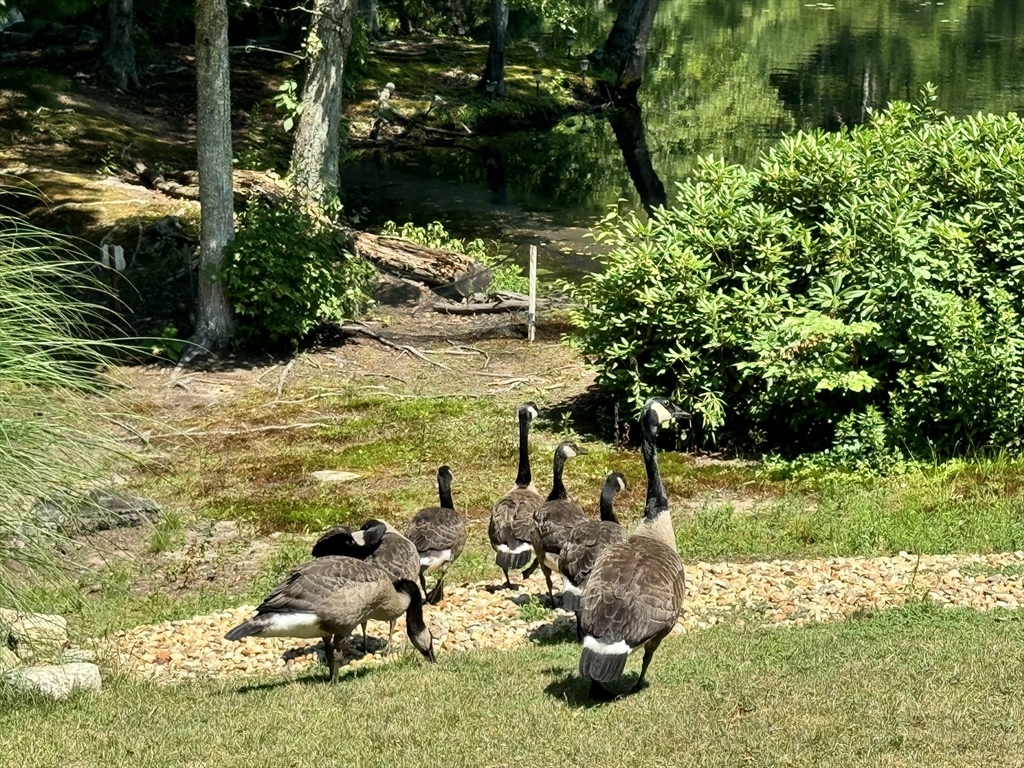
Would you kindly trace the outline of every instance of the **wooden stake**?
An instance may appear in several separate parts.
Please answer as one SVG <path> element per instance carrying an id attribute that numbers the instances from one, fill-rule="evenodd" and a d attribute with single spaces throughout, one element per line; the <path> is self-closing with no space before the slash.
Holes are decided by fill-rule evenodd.
<path id="1" fill-rule="evenodd" d="M 536 245 L 530 245 L 529 272 L 529 298 L 528 321 L 528 341 L 533 342 L 535 338 L 536 321 L 537 257 L 538 250 Z"/>

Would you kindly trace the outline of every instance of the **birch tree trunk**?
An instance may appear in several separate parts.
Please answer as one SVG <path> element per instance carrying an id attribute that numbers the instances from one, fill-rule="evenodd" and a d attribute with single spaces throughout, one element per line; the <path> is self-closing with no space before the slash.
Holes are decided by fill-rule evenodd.
<path id="1" fill-rule="evenodd" d="M 508 0 L 491 0 L 490 25 L 490 40 L 486 63 L 478 89 L 485 92 L 488 82 L 496 82 L 494 93 L 498 95 L 505 95 L 505 81 L 504 77 L 505 63 L 505 40 L 509 13 Z"/>
<path id="2" fill-rule="evenodd" d="M 296 195 L 310 208 L 317 209 L 336 196 L 338 191 L 344 66 L 351 37 L 351 17 L 354 0 L 315 0 L 307 46 L 307 75 L 302 94 L 302 111 L 299 117 L 291 158 L 291 182 Z"/>
<path id="3" fill-rule="evenodd" d="M 133 18 L 133 0 L 109 0 L 107 7 L 107 26 L 104 45 L 97 67 L 96 75 L 99 81 L 115 89 L 124 90 L 139 88 L 134 49 L 131 37 Z"/>
<path id="4" fill-rule="evenodd" d="M 233 236 L 233 204 L 229 53 L 228 48 L 228 17 L 226 0 L 197 0 L 195 8 L 196 42 L 195 47 L 198 94 L 197 123 L 197 147 L 201 214 L 198 319 L 196 330 L 182 358 L 183 364 L 207 352 L 220 352 L 229 344 L 233 329 L 232 313 L 217 276 L 221 268 L 224 249 Z"/>

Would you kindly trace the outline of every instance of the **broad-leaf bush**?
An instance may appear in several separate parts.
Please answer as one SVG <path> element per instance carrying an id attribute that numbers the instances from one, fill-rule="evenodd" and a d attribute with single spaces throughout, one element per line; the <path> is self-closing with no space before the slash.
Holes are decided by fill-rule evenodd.
<path id="1" fill-rule="evenodd" d="M 354 315 L 366 298 L 366 290 L 374 271 L 368 263 L 343 248 L 335 231 L 317 221 L 289 198 L 273 204 L 254 202 L 240 215 L 237 234 L 229 246 L 222 277 L 226 293 L 233 305 L 238 323 L 237 339 L 244 344 L 262 342 L 277 344 L 297 341 L 323 321 L 344 321 Z"/>
<path id="2" fill-rule="evenodd" d="M 966 453 L 988 445 L 1019 452 L 1024 436 L 1024 125 L 1016 115 L 951 118 L 926 105 L 895 103 L 862 126 L 842 133 L 799 133 L 784 139 L 752 170 L 706 158 L 678 191 L 676 206 L 647 220 L 610 214 L 597 236 L 611 247 L 601 272 L 588 277 L 576 291 L 578 344 L 600 366 L 600 384 L 636 405 L 651 392 L 668 393 L 693 412 L 703 441 L 776 449 L 791 454 L 826 449 L 844 460 L 898 453 L 927 457 Z"/>

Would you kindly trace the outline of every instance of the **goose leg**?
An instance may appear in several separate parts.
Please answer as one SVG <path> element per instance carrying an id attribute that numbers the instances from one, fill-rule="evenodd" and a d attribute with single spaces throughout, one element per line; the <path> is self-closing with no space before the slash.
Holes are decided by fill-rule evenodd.
<path id="1" fill-rule="evenodd" d="M 662 641 L 668 633 L 667 631 L 649 641 L 645 646 L 642 666 L 639 678 L 630 691 L 634 693 L 642 689 L 647 670 L 653 656 Z"/>
<path id="2" fill-rule="evenodd" d="M 553 595 L 553 587 L 551 577 L 551 570 L 545 565 L 541 563 L 541 569 L 546 581 L 548 593 L 552 608 L 555 607 Z"/>
<path id="3" fill-rule="evenodd" d="M 439 575 L 436 583 L 426 599 L 427 604 L 435 604 L 439 602 L 443 599 L 443 585 L 445 573 L 443 570 Z"/>
<path id="4" fill-rule="evenodd" d="M 528 566 L 522 573 L 522 577 L 526 579 L 530 578 L 537 568 L 540 563 L 539 559 L 535 557 L 533 563 Z"/>
<path id="5" fill-rule="evenodd" d="M 512 584 L 509 577 L 509 572 L 507 569 L 503 569 L 505 577 L 505 587 L 513 592 L 519 588 L 517 586 Z"/>
<path id="6" fill-rule="evenodd" d="M 385 646 L 384 653 L 386 654 L 390 654 L 392 649 L 392 639 L 394 631 L 396 624 L 396 620 L 391 620 L 389 627 L 389 633 L 386 648 Z"/>
<path id="7" fill-rule="evenodd" d="M 421 570 L 419 577 L 420 584 L 424 594 L 426 596 L 428 592 L 423 572 Z"/>
<path id="8" fill-rule="evenodd" d="M 368 652 L 367 629 L 367 622 L 363 622 L 361 626 L 362 632 L 362 649 L 364 653 Z"/>
<path id="9" fill-rule="evenodd" d="M 578 642 L 582 643 L 583 641 L 584 634 L 582 629 L 580 613 L 576 612 L 576 626 L 577 638 Z"/>
<path id="10" fill-rule="evenodd" d="M 332 637 L 323 637 L 325 659 L 329 670 L 329 682 L 334 683 L 337 678 L 337 660 L 335 652 L 335 646 Z"/>

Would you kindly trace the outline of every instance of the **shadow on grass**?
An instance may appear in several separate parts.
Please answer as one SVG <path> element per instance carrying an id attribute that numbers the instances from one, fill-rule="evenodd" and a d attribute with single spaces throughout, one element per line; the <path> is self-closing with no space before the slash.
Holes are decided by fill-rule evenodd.
<path id="1" fill-rule="evenodd" d="M 568 706 L 578 709 L 588 709 L 610 704 L 642 692 L 648 687 L 649 683 L 645 682 L 638 690 L 633 688 L 638 675 L 630 675 L 622 691 L 606 688 L 594 689 L 591 682 L 580 677 L 576 674 L 559 668 L 548 668 L 543 672 L 559 676 L 545 687 L 544 692 L 554 698 L 565 702 Z M 615 688 L 622 687 L 622 681 Z"/>
<path id="2" fill-rule="evenodd" d="M 574 645 L 578 643 L 577 636 L 577 626 L 575 616 L 559 615 L 552 621 L 534 628 L 527 635 L 530 640 L 538 645 L 545 646 L 569 644 Z"/>

